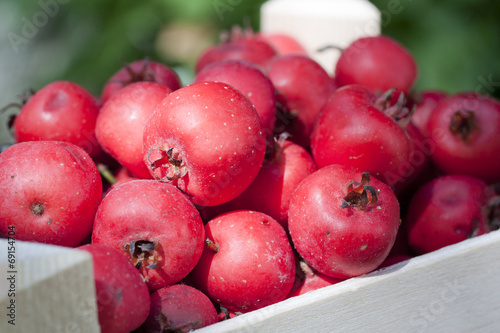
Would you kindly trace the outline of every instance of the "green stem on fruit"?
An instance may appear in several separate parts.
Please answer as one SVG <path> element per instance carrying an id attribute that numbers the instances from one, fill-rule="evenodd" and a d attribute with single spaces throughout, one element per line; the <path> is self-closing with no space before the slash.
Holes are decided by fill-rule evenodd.
<path id="1" fill-rule="evenodd" d="M 102 177 L 112 185 L 116 183 L 117 181 L 113 174 L 110 172 L 106 165 L 102 164 L 103 163 L 98 163 L 97 166 L 99 172 Z"/>

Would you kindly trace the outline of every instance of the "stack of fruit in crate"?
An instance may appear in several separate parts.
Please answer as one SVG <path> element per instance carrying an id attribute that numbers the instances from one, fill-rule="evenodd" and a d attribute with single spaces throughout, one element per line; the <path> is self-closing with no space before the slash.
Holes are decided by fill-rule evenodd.
<path id="1" fill-rule="evenodd" d="M 475 91 L 450 95 L 440 91 L 411 91 L 417 76 L 417 66 L 411 54 L 393 39 L 383 36 L 360 38 L 343 50 L 333 77 L 306 54 L 298 43 L 289 36 L 260 34 L 234 29 L 227 40 L 206 50 L 197 61 L 195 82 L 182 87 L 176 73 L 165 65 L 144 59 L 126 65 L 109 80 L 98 99 L 74 82 L 53 82 L 34 94 L 21 109 L 12 126 L 17 142 L 0 154 L 0 231 L 5 234 L 14 227 L 17 239 L 74 247 L 89 252 L 93 257 L 99 318 L 103 332 L 127 332 L 137 329 L 144 332 L 189 331 L 305 293 L 496 229 L 498 224 L 500 201 L 493 185 L 500 181 L 500 102 Z"/>

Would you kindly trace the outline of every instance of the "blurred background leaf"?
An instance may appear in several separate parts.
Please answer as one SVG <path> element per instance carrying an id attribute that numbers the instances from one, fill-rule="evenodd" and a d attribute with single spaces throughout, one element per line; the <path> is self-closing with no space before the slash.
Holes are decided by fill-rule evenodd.
<path id="1" fill-rule="evenodd" d="M 409 49 L 416 59 L 419 66 L 419 77 L 415 88 L 420 89 L 436 88 L 452 93 L 468 90 L 478 91 L 500 98 L 500 63 L 499 59 L 500 45 L 500 2 L 492 0 L 442 0 L 438 1 L 432 0 L 371 0 L 383 14 L 382 27 L 383 33 L 393 37 Z M 392 15 L 390 8 L 397 2 L 400 8 L 400 13 Z M 484 85 L 489 79 L 494 84 Z"/>
<path id="2" fill-rule="evenodd" d="M 0 106 L 17 100 L 17 96 L 29 88 L 39 89 L 48 83 L 57 80 L 72 80 L 98 96 L 106 80 L 122 66 L 122 62 L 128 62 L 145 57 L 171 65 L 179 74 L 185 85 L 193 78 L 194 63 L 204 48 L 217 42 L 220 31 L 248 22 L 256 31 L 259 26 L 259 9 L 264 0 L 90 0 L 84 1 L 68 0 L 0 0 Z M 382 32 L 398 40 L 413 53 L 419 66 L 419 76 L 416 89 L 440 89 L 451 93 L 467 90 L 477 90 L 500 98 L 500 62 L 497 57 L 500 52 L 500 2 L 491 0 L 443 0 L 439 1 L 423 0 L 371 0 L 383 13 Z M 6 137 L 5 119 L 16 110 L 10 110 L 0 118 L 0 142 Z M 39 22 L 33 37 L 22 39 L 28 22 L 32 24 Z M 19 35 L 22 41 L 16 44 L 12 39 Z"/>

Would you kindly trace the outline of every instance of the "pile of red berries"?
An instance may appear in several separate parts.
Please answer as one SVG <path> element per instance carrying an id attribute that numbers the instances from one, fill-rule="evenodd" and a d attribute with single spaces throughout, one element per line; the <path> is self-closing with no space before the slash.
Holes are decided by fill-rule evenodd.
<path id="1" fill-rule="evenodd" d="M 500 181 L 500 101 L 476 92 L 450 94 L 439 91 L 412 91 L 418 70 L 413 56 L 397 42 L 385 36 L 360 38 L 343 50 L 333 77 L 306 54 L 297 42 L 287 36 L 242 33 L 235 29 L 231 38 L 206 50 L 199 59 L 193 84 L 182 86 L 176 73 L 166 65 L 143 59 L 124 66 L 107 83 L 98 99 L 74 82 L 51 82 L 28 99 L 12 125 L 16 143 L 0 153 L 0 232 L 5 234 L 14 227 L 17 239 L 79 248 L 89 252 L 93 257 L 99 318 L 103 332 L 127 332 L 137 329 L 144 332 L 189 331 L 317 289 L 499 228 L 500 200 L 494 185 Z"/>

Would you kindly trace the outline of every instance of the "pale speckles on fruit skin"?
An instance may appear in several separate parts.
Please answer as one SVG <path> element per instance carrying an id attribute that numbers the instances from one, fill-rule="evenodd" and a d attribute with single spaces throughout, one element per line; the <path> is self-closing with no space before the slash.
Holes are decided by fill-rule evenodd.
<path id="1" fill-rule="evenodd" d="M 245 188 L 247 183 L 251 182 L 253 173 L 258 171 L 257 163 L 251 160 L 262 159 L 266 141 L 260 138 L 264 135 L 259 134 L 259 119 L 252 105 L 245 99 L 240 98 L 235 90 L 226 85 L 206 82 L 202 85 L 196 83 L 180 89 L 175 93 L 180 94 L 181 89 L 192 89 L 193 94 L 202 94 L 198 101 L 189 101 L 192 123 L 183 125 L 179 124 L 180 129 L 173 132 L 184 132 L 183 137 L 177 136 L 185 151 L 186 160 L 190 162 L 189 182 L 179 184 L 181 189 L 192 196 L 196 203 L 200 205 L 214 205 L 222 203 L 239 194 L 234 188 Z M 166 112 L 175 119 L 182 120 L 179 112 L 182 108 L 180 98 L 178 103 L 174 103 L 171 110 L 167 105 Z M 252 135 L 246 135 L 237 139 L 229 140 L 235 134 L 244 132 L 249 125 L 253 129 Z M 223 105 L 230 103 L 229 98 L 224 97 L 234 97 L 234 103 L 243 104 L 238 108 L 224 109 Z M 209 98 L 213 105 L 204 100 L 205 95 L 211 94 L 220 93 L 220 101 Z M 204 129 L 193 134 L 191 129 L 200 126 Z M 159 116 L 154 126 L 160 127 L 162 121 Z M 251 156 L 250 148 L 254 148 L 256 157 Z M 209 172 L 211 178 L 207 181 L 204 172 Z M 207 105 L 215 112 L 205 112 Z M 230 185 L 225 185 L 226 179 L 230 179 Z M 213 188 L 211 192 L 205 191 L 209 187 Z M 178 135 L 169 132 L 169 136 Z M 194 141 L 195 134 L 199 138 Z M 218 174 L 215 178 L 210 174 Z M 212 126 L 218 122 L 219 126 Z M 149 139 L 145 139 L 145 145 L 147 143 Z M 239 172 L 232 172 L 238 168 Z M 223 104 L 218 108 L 219 102 Z M 225 164 L 226 159 L 231 160 Z M 224 92 L 221 87 L 228 91 Z M 186 92 L 188 96 L 193 95 Z M 235 113 L 236 109 L 240 113 Z M 238 118 L 236 122 L 233 118 Z M 210 126 L 206 126 L 209 122 Z"/>

